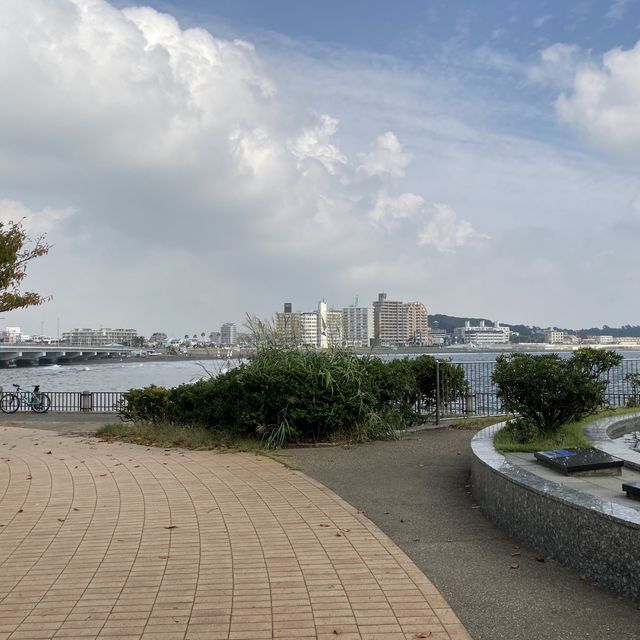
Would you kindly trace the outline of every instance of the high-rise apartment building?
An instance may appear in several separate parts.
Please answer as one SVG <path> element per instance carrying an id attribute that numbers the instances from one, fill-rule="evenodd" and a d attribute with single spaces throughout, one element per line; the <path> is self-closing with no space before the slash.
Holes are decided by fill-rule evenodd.
<path id="1" fill-rule="evenodd" d="M 417 302 L 403 303 L 404 339 L 405 344 L 412 345 L 427 345 L 429 336 L 428 317 L 427 311 L 423 303 Z"/>
<path id="2" fill-rule="evenodd" d="M 341 345 L 343 340 L 342 313 L 328 308 L 325 301 L 320 301 L 316 311 L 306 312 L 292 311 L 291 303 L 285 303 L 284 311 L 276 313 L 275 326 L 280 342 L 284 345 L 294 347 L 304 346 L 324 349 L 333 346 Z"/>
<path id="3" fill-rule="evenodd" d="M 227 346 L 232 346 L 237 344 L 237 329 L 235 323 L 226 323 L 221 326 L 220 335 L 220 340 L 222 345 Z"/>
<path id="4" fill-rule="evenodd" d="M 374 343 L 377 346 L 420 345 L 428 345 L 428 315 L 425 306 L 419 302 L 404 303 L 400 301 L 393 301 L 387 300 L 387 293 L 379 293 L 378 300 L 373 302 L 374 320 Z"/>
<path id="5" fill-rule="evenodd" d="M 361 307 L 353 305 L 342 309 L 344 340 L 347 346 L 358 347 L 369 347 L 374 337 L 374 311 L 373 307 Z"/>
<path id="6" fill-rule="evenodd" d="M 389 346 L 403 344 L 404 340 L 403 305 L 402 301 L 395 301 L 387 300 L 387 293 L 378 293 L 378 300 L 373 302 L 374 316 L 374 344 L 377 346 Z"/>

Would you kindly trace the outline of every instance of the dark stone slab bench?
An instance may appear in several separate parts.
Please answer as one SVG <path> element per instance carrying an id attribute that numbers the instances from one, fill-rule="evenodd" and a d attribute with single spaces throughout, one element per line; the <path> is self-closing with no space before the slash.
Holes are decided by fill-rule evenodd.
<path id="1" fill-rule="evenodd" d="M 623 491 L 625 491 L 628 497 L 633 499 L 640 500 L 640 483 L 623 483 L 622 486 Z"/>
<path id="2" fill-rule="evenodd" d="M 596 448 L 577 448 L 575 449 L 558 449 L 550 451 L 541 451 L 534 454 L 537 461 L 565 475 L 578 476 L 601 475 L 620 475 L 624 462 Z"/>

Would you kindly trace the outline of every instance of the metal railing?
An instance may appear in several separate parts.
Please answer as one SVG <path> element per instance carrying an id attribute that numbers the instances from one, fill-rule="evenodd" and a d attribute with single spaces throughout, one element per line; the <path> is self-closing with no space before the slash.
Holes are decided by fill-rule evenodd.
<path id="1" fill-rule="evenodd" d="M 92 392 L 88 391 L 78 392 L 52 391 L 43 391 L 51 400 L 50 411 L 61 412 L 104 412 L 108 413 L 117 412 L 118 408 L 122 402 L 123 398 L 124 392 Z M 18 412 L 22 412 L 31 411 L 31 407 L 25 402 L 21 402 Z M 0 394 L 4 392 L 12 393 L 7 390 L 0 389 Z"/>
<path id="2" fill-rule="evenodd" d="M 440 360 L 437 366 L 437 378 L 439 379 L 440 362 L 446 362 L 447 365 L 461 368 L 469 387 L 468 393 L 457 395 L 447 388 L 447 379 L 439 380 L 438 389 L 435 405 L 427 407 L 415 407 L 426 416 L 439 422 L 440 418 L 467 416 L 488 416 L 505 414 L 501 401 L 497 396 L 497 390 L 491 378 L 495 369 L 495 361 L 458 362 Z M 607 382 L 605 401 L 610 407 L 623 407 L 632 402 L 640 403 L 640 389 L 629 380 L 629 375 L 640 375 L 640 359 L 624 359 L 621 364 L 613 368 L 603 377 Z M 454 397 L 452 400 L 443 400 Z"/>
<path id="3" fill-rule="evenodd" d="M 495 369 L 495 361 L 459 362 L 442 360 L 437 363 L 436 372 L 438 381 L 435 402 L 426 406 L 419 402 L 415 408 L 427 418 L 438 420 L 448 417 L 505 415 L 505 412 L 497 395 L 497 390 L 492 381 L 492 376 Z M 51 398 L 50 411 L 65 412 L 117 412 L 123 401 L 124 392 L 71 392 L 42 390 Z M 624 359 L 620 365 L 611 369 L 606 376 L 607 386 L 605 393 L 605 402 L 612 407 L 625 406 L 631 402 L 640 403 L 640 389 L 629 380 L 629 375 L 640 375 L 640 359 Z M 440 379 L 440 362 L 462 369 L 469 390 L 464 393 L 455 393 L 448 387 L 449 379 L 445 376 Z M 19 411 L 30 411 L 30 407 L 22 402 Z M 4 391 L 0 387 L 0 394 Z"/>

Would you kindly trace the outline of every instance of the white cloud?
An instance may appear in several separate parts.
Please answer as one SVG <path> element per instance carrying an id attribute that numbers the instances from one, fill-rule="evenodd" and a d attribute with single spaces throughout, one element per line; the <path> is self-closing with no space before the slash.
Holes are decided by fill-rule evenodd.
<path id="1" fill-rule="evenodd" d="M 317 125 L 302 132 L 290 145 L 291 152 L 299 161 L 299 166 L 304 167 L 304 160 L 317 160 L 331 175 L 335 174 L 337 165 L 347 164 L 347 159 L 330 140 L 337 133 L 338 120 L 328 115 L 321 115 Z"/>
<path id="2" fill-rule="evenodd" d="M 8 199 L 0 199 L 0 222 L 6 223 L 11 222 L 20 222 L 27 233 L 39 235 L 47 233 L 57 228 L 60 222 L 68 218 L 74 214 L 75 210 L 70 207 L 59 209 L 49 207 L 45 207 L 38 211 L 33 211 L 21 202 Z"/>
<path id="3" fill-rule="evenodd" d="M 635 217 L 631 203 L 640 191 L 636 175 L 535 137 L 545 109 L 519 94 L 522 65 L 485 47 L 442 65 L 431 61 L 420 67 L 392 57 L 284 39 L 223 39 L 200 29 L 185 29 L 171 17 L 143 7 L 118 11 L 102 0 L 3 0 L 0 27 L 0 196 L 47 221 L 53 250 L 30 268 L 30 288 L 55 294 L 52 304 L 12 315 L 11 322 L 26 327 L 60 317 L 63 330 L 72 326 L 122 325 L 179 334 L 211 330 L 224 321 L 241 321 L 247 311 L 269 317 L 285 298 L 311 309 L 322 295 L 338 307 L 358 293 L 363 301 L 383 290 L 400 299 L 420 299 L 437 311 L 567 325 L 589 309 L 591 283 L 620 283 L 620 295 L 600 312 L 609 325 L 638 312 L 623 294 L 624 278 L 634 268 L 632 248 L 615 253 L 615 260 L 583 273 L 579 254 L 612 249 L 620 241 L 601 214 L 605 210 Z M 537 260 L 556 265 L 553 296 L 549 287 L 532 283 L 521 265 Z M 622 242 L 638 242 L 640 232 L 629 225 Z M 486 281 L 492 282 L 501 295 L 486 296 Z M 578 251 L 565 246 L 579 229 Z"/>
<path id="4" fill-rule="evenodd" d="M 479 236 L 470 223 L 464 220 L 459 220 L 456 214 L 448 205 L 440 203 L 434 203 L 431 208 L 429 221 L 424 224 L 418 236 L 418 245 L 423 246 L 433 246 L 443 253 L 452 253 L 464 245 L 470 240 Z M 482 239 L 489 239 L 483 235 Z"/>
<path id="5" fill-rule="evenodd" d="M 400 221 L 413 218 L 418 214 L 425 204 L 424 198 L 418 195 L 411 193 L 405 193 L 395 197 L 391 196 L 384 192 L 382 192 L 377 195 L 373 209 L 370 214 L 370 218 L 377 224 L 387 229 L 393 229 Z"/>
<path id="6" fill-rule="evenodd" d="M 573 81 L 577 68 L 588 59 L 588 54 L 575 44 L 556 43 L 540 51 L 540 61 L 528 69 L 529 79 L 536 83 L 549 85 L 555 88 L 562 89 L 570 87 Z"/>
<path id="7" fill-rule="evenodd" d="M 600 63 L 586 63 L 579 66 L 575 73 L 571 92 L 562 94 L 557 101 L 557 111 L 560 119 L 585 134 L 593 143 L 602 148 L 613 152 L 637 156 L 640 148 L 640 41 L 632 49 L 624 50 L 619 48 L 613 49 L 604 54 Z"/>
<path id="8" fill-rule="evenodd" d="M 405 175 L 405 171 L 412 159 L 411 154 L 405 151 L 401 143 L 393 132 L 388 132 L 378 137 L 371 151 L 367 153 L 360 154 L 360 163 L 359 170 L 367 176 L 381 176 L 388 175 L 396 177 L 401 177 Z"/>

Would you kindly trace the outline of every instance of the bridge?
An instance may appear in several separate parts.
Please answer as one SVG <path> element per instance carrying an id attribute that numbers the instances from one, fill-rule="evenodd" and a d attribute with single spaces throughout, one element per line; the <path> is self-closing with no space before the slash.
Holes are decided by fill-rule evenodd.
<path id="1" fill-rule="evenodd" d="M 94 359 L 109 358 L 117 358 L 129 356 L 134 348 L 119 346 L 92 346 L 88 347 L 59 345 L 31 345 L 7 344 L 0 346 L 0 367 L 17 366 L 32 366 L 71 363 Z"/>

